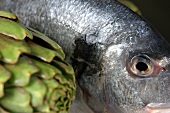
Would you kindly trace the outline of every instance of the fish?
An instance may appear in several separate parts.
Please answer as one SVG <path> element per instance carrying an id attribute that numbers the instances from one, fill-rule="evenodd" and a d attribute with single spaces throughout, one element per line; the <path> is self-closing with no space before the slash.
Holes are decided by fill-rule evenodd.
<path id="1" fill-rule="evenodd" d="M 45 34 L 53 40 L 60 44 L 66 54 L 66 59 L 74 68 L 76 76 L 77 90 L 76 98 L 71 108 L 70 113 L 159 113 L 170 113 L 170 46 L 166 40 L 162 36 L 147 20 L 132 11 L 115 0 L 37 0 L 0 0 L 0 10 L 6 10 L 14 13 L 22 20 L 24 25 L 31 27 Z"/>

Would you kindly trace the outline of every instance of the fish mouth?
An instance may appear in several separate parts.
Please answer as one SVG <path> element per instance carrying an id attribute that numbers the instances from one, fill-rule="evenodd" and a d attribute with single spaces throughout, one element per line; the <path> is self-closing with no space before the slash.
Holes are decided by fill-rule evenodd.
<path id="1" fill-rule="evenodd" d="M 145 108 L 145 112 L 142 113 L 170 113 L 170 102 L 168 103 L 153 103 L 147 104 Z"/>
<path id="2" fill-rule="evenodd" d="M 104 113 L 170 113 L 170 102 L 166 103 L 151 103 L 147 104 L 144 108 L 141 109 L 136 111 L 136 110 L 132 112 L 131 110 L 131 112 L 127 111 L 129 110 L 125 111 L 119 109 L 115 109 L 115 106 L 113 110 L 111 106 L 107 106 L 107 112 Z"/>

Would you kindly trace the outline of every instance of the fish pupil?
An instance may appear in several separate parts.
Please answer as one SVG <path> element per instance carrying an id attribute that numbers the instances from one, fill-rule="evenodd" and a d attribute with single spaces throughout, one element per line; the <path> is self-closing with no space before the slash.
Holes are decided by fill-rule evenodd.
<path id="1" fill-rule="evenodd" d="M 143 62 L 138 62 L 136 65 L 136 69 L 137 69 L 141 72 L 143 72 L 147 70 L 148 68 L 147 64 Z"/>

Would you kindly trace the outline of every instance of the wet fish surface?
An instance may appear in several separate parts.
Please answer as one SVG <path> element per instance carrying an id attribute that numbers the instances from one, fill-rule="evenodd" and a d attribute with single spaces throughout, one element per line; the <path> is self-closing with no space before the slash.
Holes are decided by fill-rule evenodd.
<path id="1" fill-rule="evenodd" d="M 170 46 L 162 37 L 147 21 L 124 6 L 115 0 L 0 0 L 0 9 L 12 12 L 18 15 L 24 24 L 40 31 L 48 36 L 62 46 L 66 54 L 66 60 L 72 64 L 75 70 L 77 77 L 77 97 L 73 104 L 70 112 L 73 113 L 158 113 L 169 113 L 170 91 L 170 67 L 169 69 L 170 61 Z"/>

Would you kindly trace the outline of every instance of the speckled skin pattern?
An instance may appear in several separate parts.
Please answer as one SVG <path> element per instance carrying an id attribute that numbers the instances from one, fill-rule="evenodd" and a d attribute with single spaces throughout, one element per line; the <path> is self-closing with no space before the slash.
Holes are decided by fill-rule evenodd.
<path id="1" fill-rule="evenodd" d="M 158 77 L 140 78 L 134 78 L 129 75 L 126 69 L 126 65 L 133 56 L 140 54 L 146 54 L 161 65 L 168 67 L 170 60 L 169 61 L 170 53 L 170 47 L 166 41 L 161 36 L 147 21 L 116 1 L 112 0 L 0 0 L 1 4 L 0 9 L 4 9 L 12 12 L 18 15 L 24 24 L 40 31 L 59 43 L 63 48 L 66 54 L 66 58 L 68 62 L 72 63 L 73 66 L 77 75 L 77 96 L 75 101 L 72 106 L 71 113 L 140 113 L 144 106 L 152 102 L 170 102 L 170 75 L 166 72 L 161 72 Z"/>

